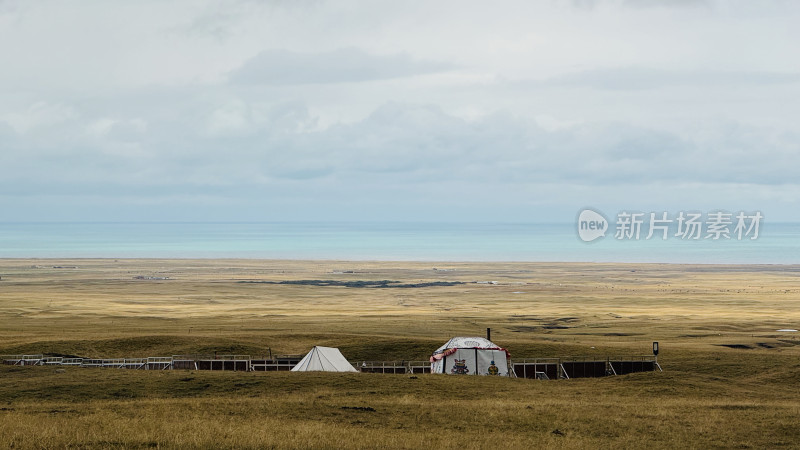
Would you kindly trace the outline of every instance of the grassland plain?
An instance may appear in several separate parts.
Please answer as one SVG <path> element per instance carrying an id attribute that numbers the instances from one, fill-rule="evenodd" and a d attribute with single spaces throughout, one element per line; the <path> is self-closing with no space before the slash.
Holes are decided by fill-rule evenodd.
<path id="1" fill-rule="evenodd" d="M 514 358 L 582 355 L 599 357 L 649 353 L 652 340 L 661 342 L 660 362 L 665 371 L 606 378 L 551 381 L 468 377 L 361 374 L 231 373 L 192 371 L 150 371 L 0 366 L 0 446 L 20 448 L 85 447 L 359 448 L 396 447 L 477 448 L 546 446 L 559 448 L 636 447 L 795 448 L 800 441 L 800 342 L 795 334 L 775 331 L 800 325 L 800 267 L 549 263 L 442 263 L 229 260 L 0 260 L 0 353 L 39 353 L 93 357 L 135 357 L 194 353 L 283 354 L 304 353 L 313 345 L 337 346 L 351 360 L 426 359 L 435 348 L 453 335 L 481 335 L 491 326 L 493 340 L 509 349 Z M 286 280 L 389 281 L 424 287 L 351 287 L 337 283 L 269 284 Z"/>

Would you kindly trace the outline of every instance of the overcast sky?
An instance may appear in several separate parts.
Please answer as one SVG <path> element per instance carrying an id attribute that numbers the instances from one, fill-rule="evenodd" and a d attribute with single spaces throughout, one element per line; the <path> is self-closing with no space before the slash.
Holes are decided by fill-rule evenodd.
<path id="1" fill-rule="evenodd" d="M 166 1 L 0 1 L 0 221 L 271 221 L 294 220 L 527 221 L 570 222 L 582 206 L 608 211 L 761 210 L 767 221 L 800 219 L 800 1 L 631 0 L 517 1 Z"/>

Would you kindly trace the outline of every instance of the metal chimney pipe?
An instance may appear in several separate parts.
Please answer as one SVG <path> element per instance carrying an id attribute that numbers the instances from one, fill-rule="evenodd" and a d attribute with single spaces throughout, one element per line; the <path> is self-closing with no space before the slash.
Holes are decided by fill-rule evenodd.
<path id="1" fill-rule="evenodd" d="M 491 328 L 487 328 L 486 331 L 486 339 L 490 341 L 491 341 Z"/>

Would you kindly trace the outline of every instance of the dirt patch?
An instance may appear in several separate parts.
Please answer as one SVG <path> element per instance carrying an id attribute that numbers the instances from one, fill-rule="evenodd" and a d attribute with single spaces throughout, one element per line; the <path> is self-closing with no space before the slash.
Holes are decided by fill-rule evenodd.
<path id="1" fill-rule="evenodd" d="M 346 410 L 353 410 L 370 412 L 374 412 L 377 411 L 373 408 L 368 406 L 342 406 L 341 409 Z"/>
<path id="2" fill-rule="evenodd" d="M 413 288 L 434 287 L 459 285 L 465 283 L 458 281 L 442 281 L 411 283 L 403 283 L 399 281 L 381 280 L 357 280 L 351 281 L 329 280 L 286 280 L 282 281 L 239 281 L 239 283 L 269 284 L 288 285 L 316 286 L 325 287 L 336 286 L 354 288 Z"/>
<path id="3" fill-rule="evenodd" d="M 509 328 L 512 330 L 510 331 L 515 332 L 534 332 L 540 330 L 541 327 L 535 326 L 514 326 Z"/>

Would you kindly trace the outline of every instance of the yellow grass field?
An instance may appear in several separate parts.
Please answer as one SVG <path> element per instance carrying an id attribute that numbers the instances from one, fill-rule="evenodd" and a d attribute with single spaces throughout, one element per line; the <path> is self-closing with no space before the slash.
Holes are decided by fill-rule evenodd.
<path id="1" fill-rule="evenodd" d="M 547 381 L 430 375 L 231 373 L 175 370 L 162 372 L 103 369 L 0 366 L 0 447 L 29 448 L 75 447 L 312 448 L 521 448 L 678 447 L 795 448 L 800 440 L 800 337 L 777 329 L 800 328 L 800 266 L 743 266 L 559 263 L 461 263 L 229 260 L 106 260 L 0 260 L 0 354 L 38 353 L 112 358 L 204 353 L 263 355 L 305 353 L 314 345 L 338 346 L 350 360 L 421 360 L 452 336 L 481 335 L 491 326 L 493 340 L 516 357 L 649 355 L 652 341 L 660 341 L 662 371 L 605 378 Z M 265 283 L 300 280 L 333 280 L 350 286 Z M 407 287 L 358 287 L 358 281 L 394 281 Z"/>

